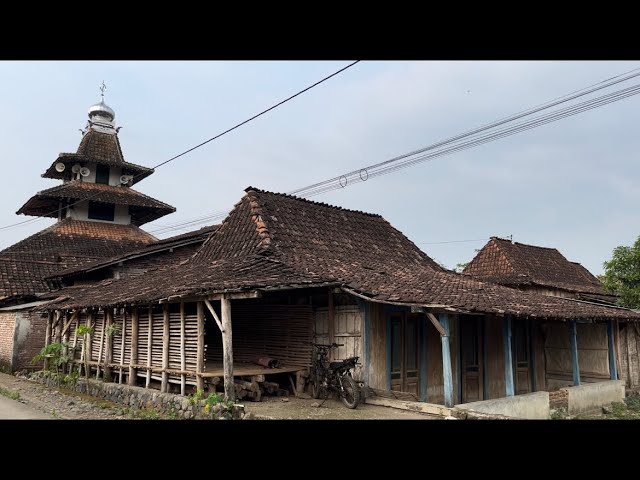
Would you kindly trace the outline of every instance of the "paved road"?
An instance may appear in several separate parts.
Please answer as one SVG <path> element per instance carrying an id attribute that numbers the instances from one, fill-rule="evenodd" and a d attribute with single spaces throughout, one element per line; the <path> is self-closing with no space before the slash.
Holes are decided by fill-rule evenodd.
<path id="1" fill-rule="evenodd" d="M 51 419 L 51 416 L 43 412 L 23 404 L 18 401 L 15 401 L 3 396 L 0 396 L 0 419 Z"/>

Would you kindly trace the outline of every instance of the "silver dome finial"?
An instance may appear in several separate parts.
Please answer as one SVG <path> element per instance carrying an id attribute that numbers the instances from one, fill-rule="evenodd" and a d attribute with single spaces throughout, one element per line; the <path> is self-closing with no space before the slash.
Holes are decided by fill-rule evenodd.
<path id="1" fill-rule="evenodd" d="M 89 126 L 93 127 L 97 127 L 101 130 L 107 130 L 109 133 L 113 131 L 114 127 L 115 114 L 114 110 L 104 103 L 104 93 L 107 88 L 106 84 L 103 79 L 102 83 L 99 87 L 101 94 L 101 99 L 100 103 L 95 104 L 90 107 L 88 112 L 89 120 Z"/>

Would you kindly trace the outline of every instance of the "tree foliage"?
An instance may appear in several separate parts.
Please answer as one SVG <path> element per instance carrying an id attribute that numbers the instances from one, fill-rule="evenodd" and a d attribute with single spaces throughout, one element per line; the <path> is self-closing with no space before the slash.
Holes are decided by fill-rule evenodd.
<path id="1" fill-rule="evenodd" d="M 604 267 L 605 271 L 603 281 L 606 289 L 610 292 L 618 295 L 620 299 L 619 303 L 623 306 L 636 309 L 640 309 L 640 235 L 633 246 L 618 246 L 613 251 L 611 260 L 604 262 Z"/>

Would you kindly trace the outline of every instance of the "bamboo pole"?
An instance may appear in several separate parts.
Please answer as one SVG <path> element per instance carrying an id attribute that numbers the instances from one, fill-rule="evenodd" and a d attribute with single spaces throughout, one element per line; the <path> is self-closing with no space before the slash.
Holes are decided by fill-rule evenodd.
<path id="1" fill-rule="evenodd" d="M 138 327 L 138 312 L 137 307 L 132 307 L 132 317 L 131 340 L 131 352 L 128 383 L 132 386 L 136 386 L 137 374 L 137 369 L 132 366 L 136 365 L 138 361 L 138 336 L 139 332 Z"/>
<path id="2" fill-rule="evenodd" d="M 162 341 L 163 339 L 162 352 L 162 366 L 163 370 L 169 368 L 169 349 L 170 327 L 169 304 L 163 304 L 163 334 Z M 168 389 L 168 374 L 165 370 L 162 373 L 161 392 L 167 393 Z"/>
<path id="3" fill-rule="evenodd" d="M 232 336 L 231 313 L 231 300 L 222 297 L 221 302 L 221 307 L 222 325 L 223 329 L 222 333 L 223 353 L 224 379 L 225 398 L 231 401 L 235 401 L 235 387 L 233 377 L 233 355 Z"/>
<path id="4" fill-rule="evenodd" d="M 51 342 L 52 329 L 53 317 L 53 312 L 49 312 L 48 314 L 45 335 L 45 347 L 47 347 Z M 48 358 L 45 357 L 44 361 L 44 365 L 43 367 L 46 371 L 49 367 L 49 363 Z"/>
<path id="5" fill-rule="evenodd" d="M 180 348 L 181 366 L 181 370 L 186 371 L 186 360 L 185 337 L 185 331 L 186 327 L 185 323 L 185 313 L 184 302 L 180 302 Z M 181 378 L 181 395 L 186 395 L 186 375 L 182 373 Z"/>
<path id="6" fill-rule="evenodd" d="M 197 390 L 201 390 L 204 389 L 204 380 L 201 375 L 204 371 L 204 305 L 202 301 L 198 301 L 197 304 L 197 361 L 196 365 L 197 381 Z"/>
<path id="7" fill-rule="evenodd" d="M 153 306 L 149 305 L 148 310 L 148 325 L 147 350 L 147 368 L 145 384 L 145 388 L 149 388 L 150 384 L 151 376 L 151 372 L 150 368 L 152 365 L 152 342 L 153 320 L 153 316 L 152 307 Z"/>
<path id="8" fill-rule="evenodd" d="M 112 382 L 112 368 L 110 365 L 112 361 L 113 355 L 113 333 L 110 328 L 113 323 L 113 308 L 107 308 L 105 314 L 106 312 L 106 320 L 105 335 L 106 339 L 105 354 L 105 361 L 106 365 L 104 369 L 103 380 L 107 382 Z"/>
<path id="9" fill-rule="evenodd" d="M 103 323 L 103 328 L 101 329 L 100 336 L 100 341 L 97 362 L 98 362 L 96 366 L 96 380 L 100 379 L 99 378 L 100 370 L 100 364 L 102 360 L 103 347 L 104 343 L 105 330 L 105 326 Z M 97 324 L 97 317 L 96 319 L 96 326 Z"/>
<path id="10" fill-rule="evenodd" d="M 124 357 L 126 338 L 126 316 L 127 318 L 126 309 L 123 312 L 123 318 L 122 329 L 121 340 L 120 363 L 119 375 L 118 384 L 122 384 L 123 375 Z"/>

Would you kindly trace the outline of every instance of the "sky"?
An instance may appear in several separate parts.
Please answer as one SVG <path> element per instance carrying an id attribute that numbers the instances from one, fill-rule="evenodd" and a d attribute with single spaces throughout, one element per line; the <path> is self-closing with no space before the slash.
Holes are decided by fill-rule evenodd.
<path id="1" fill-rule="evenodd" d="M 278 192 L 286 192 L 394 157 L 478 127 L 639 67 L 640 62 L 604 61 L 364 61 L 252 122 L 164 166 L 133 188 L 176 207 L 177 212 L 142 227 L 148 232 L 230 208 L 241 199 L 247 186 Z M 579 262 L 596 275 L 617 245 L 631 245 L 639 235 L 640 175 L 639 149 L 640 95 L 541 127 L 317 196 L 314 200 L 381 215 L 438 262 L 449 268 L 470 260 L 491 236 L 513 236 L 513 241 L 556 248 L 570 260 Z M 0 228 L 30 218 L 14 214 L 36 192 L 59 184 L 40 176 L 61 152 L 76 152 L 86 123 L 88 107 L 100 100 L 99 84 L 106 82 L 105 102 L 114 109 L 125 160 L 151 167 L 233 126 L 350 63 L 346 61 L 89 61 L 57 62 L 0 61 L 0 146 L 4 183 L 0 191 Z M 52 219 L 40 219 L 32 223 L 0 231 L 0 248 L 6 247 L 54 223 Z M 185 232 L 176 228 L 158 235 L 162 237 Z M 640 83 L 637 79 L 623 83 L 618 89 Z"/>

